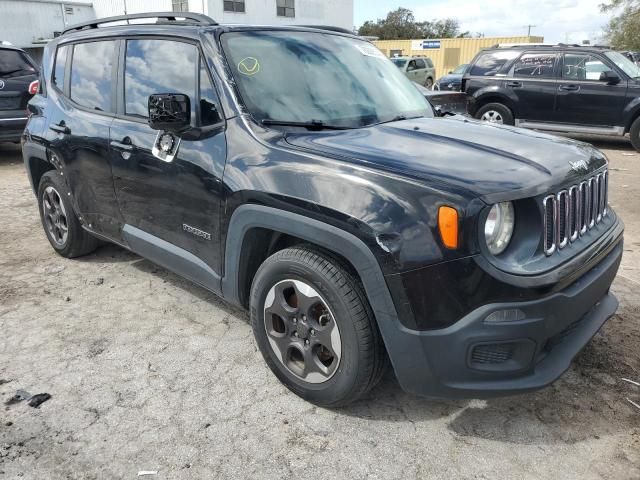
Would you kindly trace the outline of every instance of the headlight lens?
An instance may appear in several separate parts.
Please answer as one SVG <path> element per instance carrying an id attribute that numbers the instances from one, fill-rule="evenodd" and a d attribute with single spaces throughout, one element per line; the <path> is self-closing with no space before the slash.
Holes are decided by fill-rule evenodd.
<path id="1" fill-rule="evenodd" d="M 493 255 L 497 255 L 503 252 L 508 246 L 512 236 L 514 227 L 514 210 L 512 202 L 503 202 L 494 205 L 491 209 L 486 220 L 484 229 L 486 242 L 489 250 Z"/>

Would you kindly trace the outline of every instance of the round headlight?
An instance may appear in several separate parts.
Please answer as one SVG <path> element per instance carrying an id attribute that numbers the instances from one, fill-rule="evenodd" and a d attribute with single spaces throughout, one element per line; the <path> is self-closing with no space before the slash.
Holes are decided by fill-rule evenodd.
<path id="1" fill-rule="evenodd" d="M 497 255 L 503 252 L 507 247 L 512 237 L 514 226 L 514 210 L 512 202 L 504 202 L 493 205 L 487 217 L 484 230 L 486 242 L 489 250 L 493 255 Z"/>

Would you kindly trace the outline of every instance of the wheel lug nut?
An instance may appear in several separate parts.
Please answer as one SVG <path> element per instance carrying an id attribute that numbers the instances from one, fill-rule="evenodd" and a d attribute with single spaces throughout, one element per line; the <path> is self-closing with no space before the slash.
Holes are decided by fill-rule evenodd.
<path id="1" fill-rule="evenodd" d="M 296 332 L 295 332 L 292 334 L 296 337 L 298 337 L 298 333 Z"/>
<path id="2" fill-rule="evenodd" d="M 316 333 L 314 329 L 311 329 L 310 332 L 311 335 L 315 335 L 315 333 Z"/>
<path id="3" fill-rule="evenodd" d="M 306 340 L 305 341 L 305 345 L 309 345 L 309 343 L 310 343 L 308 339 Z"/>

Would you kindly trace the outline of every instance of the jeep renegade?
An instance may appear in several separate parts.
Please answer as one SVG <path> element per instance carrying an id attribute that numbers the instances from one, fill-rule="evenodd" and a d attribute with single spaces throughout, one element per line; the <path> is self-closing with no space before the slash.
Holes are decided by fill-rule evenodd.
<path id="1" fill-rule="evenodd" d="M 23 136 L 24 161 L 37 198 L 44 231 L 54 250 L 66 258 L 87 255 L 102 241 L 113 242 L 179 274 L 249 311 L 256 342 L 270 369 L 292 391 L 315 404 L 337 407 L 361 397 L 379 381 L 389 360 L 402 387 L 412 393 L 436 396 L 483 397 L 530 391 L 554 382 L 619 305 L 609 290 L 623 254 L 623 224 L 608 204 L 607 158 L 588 144 L 455 116 L 437 119 L 424 97 L 396 67 L 370 43 L 336 28 L 219 25 L 208 17 L 189 13 L 154 13 L 109 18 L 72 27 L 45 47 L 42 90 L 30 101 L 31 116 Z"/>

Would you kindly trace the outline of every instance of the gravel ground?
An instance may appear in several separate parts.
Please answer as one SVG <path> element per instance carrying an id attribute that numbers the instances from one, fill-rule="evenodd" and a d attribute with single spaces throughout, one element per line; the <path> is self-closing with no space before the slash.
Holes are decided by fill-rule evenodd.
<path id="1" fill-rule="evenodd" d="M 597 478 L 640 479 L 640 412 L 626 398 L 640 402 L 640 388 L 622 381 L 623 376 L 640 382 L 640 157 L 623 141 L 596 141 L 611 159 L 611 202 L 627 224 L 625 258 L 613 288 L 621 301 L 618 313 L 577 358 L 570 370 L 557 383 L 535 394 L 485 401 L 446 401 L 413 397 L 402 392 L 391 374 L 364 400 L 348 408 L 330 411 L 312 406 L 289 393 L 267 369 L 254 343 L 246 314 L 228 306 L 212 294 L 120 248 L 106 245 L 84 259 L 66 260 L 53 253 L 41 228 L 35 201 L 22 165 L 18 147 L 0 144 L 0 402 L 0 479 L 103 479 L 135 478 L 140 470 L 157 471 L 156 479 L 248 478 L 265 479 L 303 478 L 376 479 L 442 478 L 479 479 Z M 19 389 L 53 396 L 36 410 L 23 403 L 4 405 Z"/>

